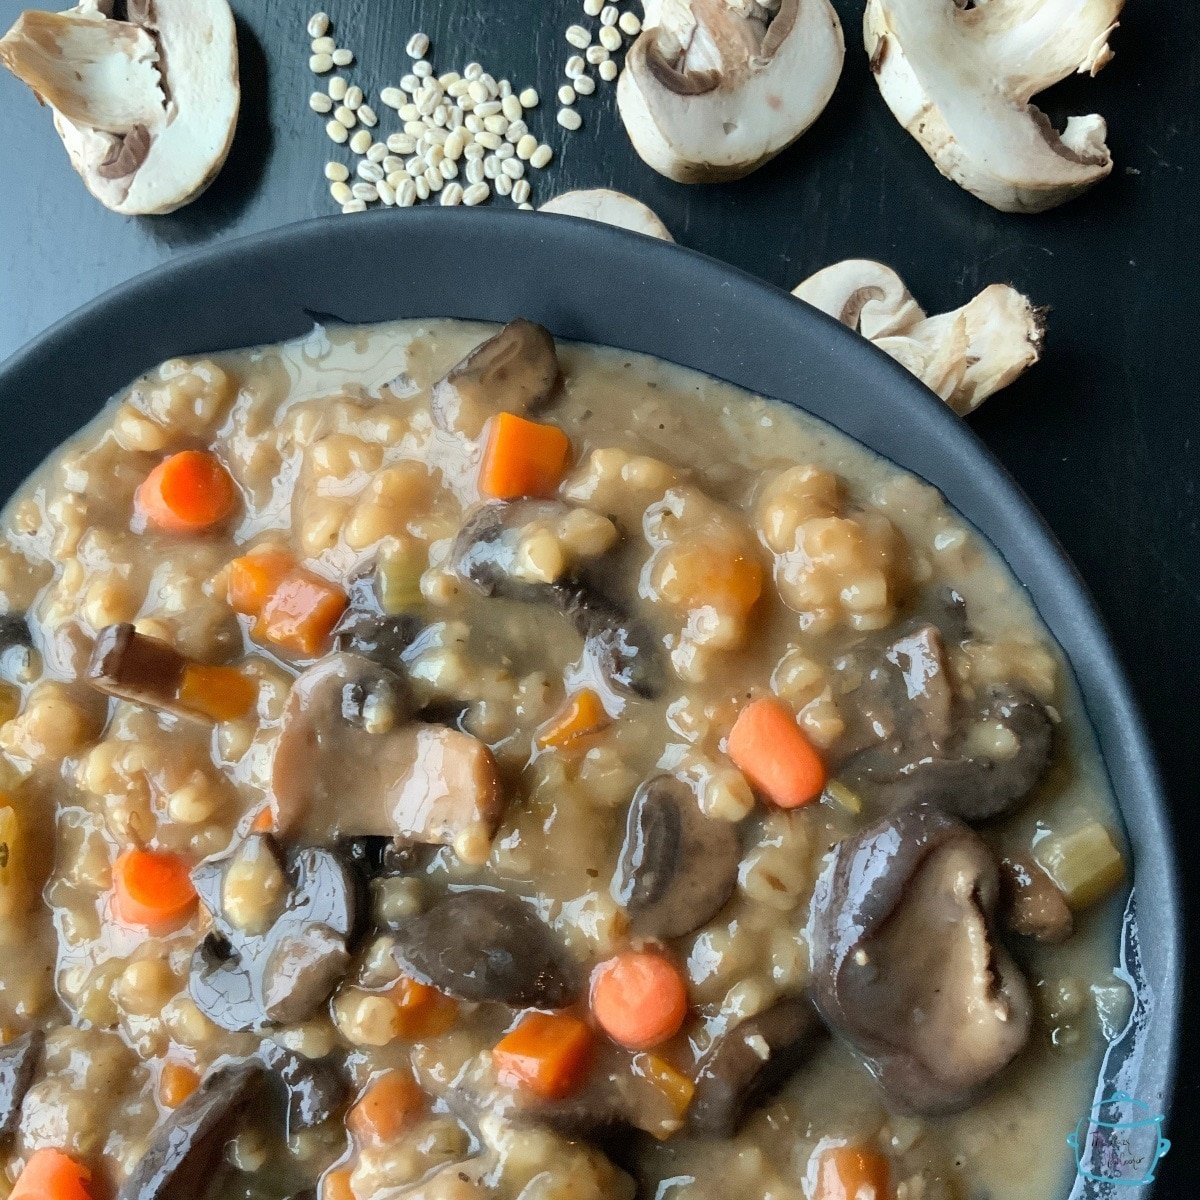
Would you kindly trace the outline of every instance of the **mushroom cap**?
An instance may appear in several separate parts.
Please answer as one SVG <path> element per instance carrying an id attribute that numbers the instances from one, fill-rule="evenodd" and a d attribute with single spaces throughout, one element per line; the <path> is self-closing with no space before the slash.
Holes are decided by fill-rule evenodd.
<path id="1" fill-rule="evenodd" d="M 91 2 L 64 13 L 25 12 L 0 42 L 0 62 L 30 86 L 53 111 L 55 125 L 73 164 L 90 191 L 110 210 L 129 215 L 170 213 L 199 195 L 219 172 L 232 144 L 240 101 L 236 32 L 228 0 L 157 0 L 146 9 L 145 23 L 110 19 Z"/>
<path id="2" fill-rule="evenodd" d="M 674 240 L 668 229 L 654 211 L 636 198 L 614 190 L 601 188 L 568 191 L 548 201 L 539 208 L 541 212 L 578 217 L 622 228 L 666 241 Z"/>
<path id="3" fill-rule="evenodd" d="M 880 91 L 897 119 L 921 144 L 942 173 L 990 205 L 1004 211 L 1037 212 L 1065 202 L 1109 174 L 1113 163 L 1105 142 L 1106 124 L 1098 115 L 1071 117 L 1060 134 L 1030 98 L 1075 72 L 1095 75 L 1112 57 L 1107 41 L 1125 0 L 1009 0 L 966 7 L 953 0 L 868 0 L 864 16 L 864 40 Z"/>
<path id="4" fill-rule="evenodd" d="M 722 0 L 647 0 L 644 30 L 630 48 L 617 88 L 620 113 L 637 152 L 655 171 L 683 183 L 740 179 L 782 151 L 805 132 L 827 105 L 841 72 L 845 49 L 841 26 L 829 0 L 781 0 L 774 15 L 757 3 L 734 7 Z"/>

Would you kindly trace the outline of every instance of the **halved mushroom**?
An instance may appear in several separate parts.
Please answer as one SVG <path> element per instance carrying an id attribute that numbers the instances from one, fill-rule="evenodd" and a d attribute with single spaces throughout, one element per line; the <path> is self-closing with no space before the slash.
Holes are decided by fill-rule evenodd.
<path id="1" fill-rule="evenodd" d="M 262 1063 L 252 1059 L 209 1072 L 197 1090 L 158 1125 L 148 1148 L 120 1187 L 116 1200 L 189 1200 L 210 1193 L 228 1142 L 238 1130 L 240 1119 L 256 1098 L 265 1072 Z"/>
<path id="2" fill-rule="evenodd" d="M 569 191 L 553 198 L 540 206 L 539 212 L 578 217 L 618 227 L 670 242 L 674 240 L 660 218 L 649 207 L 633 197 L 610 189 L 601 188 Z"/>
<path id="3" fill-rule="evenodd" d="M 690 788 L 672 775 L 658 775 L 641 784 L 629 807 L 625 839 L 612 885 L 613 895 L 629 916 L 634 933 L 665 939 L 688 934 L 711 920 L 724 906 L 736 888 L 741 849 L 736 827 L 729 822 L 704 816 Z"/>
<path id="4" fill-rule="evenodd" d="M 515 1007 L 560 1008 L 572 1002 L 581 988 L 579 973 L 548 927 L 529 905 L 501 891 L 476 888 L 452 894 L 402 925 L 394 936 L 395 957 L 405 972 L 450 995 L 469 1001 L 498 1001 Z"/>
<path id="5" fill-rule="evenodd" d="M 349 966 L 348 940 L 355 929 L 358 906 L 355 884 L 342 861 L 331 851 L 313 847 L 294 850 L 285 860 L 272 836 L 260 834 L 245 839 L 228 856 L 203 863 L 191 873 L 197 892 L 213 919 L 213 928 L 197 948 L 193 958 L 189 989 L 194 1002 L 214 1023 L 227 1030 L 242 1031 L 306 1020 L 325 1002 Z M 274 908 L 255 907 L 251 914 L 241 896 L 274 895 Z"/>
<path id="6" fill-rule="evenodd" d="M 646 0 L 643 31 L 629 50 L 618 84 L 618 103 L 623 122 L 637 152 L 656 171 L 679 182 L 694 183 L 742 178 L 781 152 L 802 135 L 826 107 L 840 75 L 845 52 L 841 26 L 828 0 Z"/>
<path id="7" fill-rule="evenodd" d="M 563 384 L 553 336 L 540 325 L 518 318 L 482 343 L 435 385 L 431 403 L 435 422 L 443 429 L 458 431 L 473 439 L 479 435 L 488 419 L 502 411 L 524 415 L 536 411 L 552 401 Z"/>
<path id="8" fill-rule="evenodd" d="M 219 172 L 232 143 L 240 101 L 235 24 L 228 0 L 162 0 L 126 6 L 126 20 L 112 19 L 112 0 L 84 0 L 76 9 L 54 13 L 26 11 L 0 42 L 0 61 L 53 110 L 55 126 L 73 164 L 88 188 L 106 207 L 128 216 L 172 212 L 199 195 Z"/>
<path id="9" fill-rule="evenodd" d="M 963 823 L 928 804 L 901 810 L 836 846 L 815 890 L 809 931 L 814 997 L 825 1020 L 856 1049 L 895 1107 L 928 1115 L 962 1109 L 1024 1047 L 1031 1028 L 1031 1002 L 1025 979 L 997 938 L 993 921 L 1000 885 L 1000 867 L 987 845 Z"/>
<path id="10" fill-rule="evenodd" d="M 880 91 L 899 122 L 919 141 L 942 173 L 998 210 L 1017 212 L 1040 212 L 1074 197 L 1110 173 L 1113 161 L 1105 143 L 1106 125 L 1099 115 L 1069 118 L 1061 134 L 1030 100 L 1072 73 L 1096 74 L 1113 57 L 1108 42 L 1125 0 L 1008 0 L 1004 3 L 964 3 L 960 0 L 868 0 L 864 17 L 865 44 Z"/>
<path id="11" fill-rule="evenodd" d="M 503 597 L 533 603 L 550 603 L 566 615 L 585 642 L 585 651 L 612 685 L 641 696 L 654 697 L 665 684 L 660 644 L 650 629 L 630 616 L 583 573 L 565 574 L 551 580 L 539 579 L 522 572 L 522 548 L 524 531 L 536 524 L 552 523 L 572 512 L 570 506 L 559 500 L 521 500 L 485 502 L 471 513 L 460 530 L 449 559 L 455 572 L 486 596 Z"/>
<path id="12" fill-rule="evenodd" d="M 328 656 L 297 678 L 288 700 L 276 746 L 271 775 L 271 801 L 280 831 L 303 831 L 312 841 L 327 842 L 346 836 L 383 836 L 424 843 L 454 845 L 459 854 L 474 858 L 486 853 L 504 810 L 495 760 L 486 745 L 462 731 L 435 724 L 405 723 L 404 684 L 389 671 L 357 655 L 341 653 Z"/>
<path id="13" fill-rule="evenodd" d="M 787 1080 L 818 1045 L 825 1031 L 810 1003 L 791 996 L 746 1019 L 717 1036 L 698 1064 L 695 1094 L 688 1113 L 690 1129 L 711 1136 L 732 1137 L 753 1107 Z"/>
<path id="14" fill-rule="evenodd" d="M 1039 360 L 1045 332 L 1044 313 L 1012 287 L 993 283 L 960 309 L 928 318 L 897 274 L 890 267 L 868 260 L 846 260 L 821 270 L 794 289 L 792 294 L 856 330 L 899 362 L 963 416 L 975 410 L 985 399 L 1007 386 Z"/>
<path id="15" fill-rule="evenodd" d="M 6 1137 L 15 1132 L 19 1122 L 22 1102 L 32 1083 L 42 1056 L 45 1043 L 45 1033 L 41 1030 L 30 1030 L 0 1047 L 0 1138 Z"/>

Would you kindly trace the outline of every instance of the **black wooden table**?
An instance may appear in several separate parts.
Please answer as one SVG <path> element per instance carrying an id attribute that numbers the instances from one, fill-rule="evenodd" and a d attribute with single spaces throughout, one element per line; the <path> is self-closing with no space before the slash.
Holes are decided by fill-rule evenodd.
<path id="1" fill-rule="evenodd" d="M 1039 506 L 1097 596 L 1151 723 L 1171 793 L 1189 882 L 1197 793 L 1200 570 L 1200 414 L 1196 378 L 1200 188 L 1200 50 L 1178 13 L 1150 0 L 1132 0 L 1113 42 L 1117 57 L 1096 80 L 1071 80 L 1045 102 L 1052 116 L 1097 111 L 1107 117 L 1116 166 L 1112 177 L 1083 199 L 1039 217 L 996 213 L 943 179 L 888 112 L 868 72 L 859 30 L 863 0 L 835 0 L 847 31 L 848 61 L 836 95 L 816 127 L 789 152 L 741 184 L 689 189 L 663 180 L 642 164 L 627 143 L 608 84 L 580 102 L 585 128 L 570 136 L 555 125 L 553 99 L 569 49 L 561 32 L 582 15 L 576 0 L 327 0 L 341 37 L 360 57 L 347 73 L 376 92 L 408 70 L 403 44 L 417 28 L 430 34 L 439 73 L 478 58 L 491 73 L 537 86 L 544 100 L 530 125 L 557 150 L 555 164 L 537 179 L 535 203 L 571 187 L 612 186 L 638 196 L 659 212 L 679 241 L 790 288 L 815 269 L 848 256 L 876 257 L 897 267 L 930 312 L 958 306 L 989 281 L 1010 281 L 1051 310 L 1044 363 L 971 420 Z M 244 111 L 233 151 L 223 174 L 199 202 L 170 217 L 128 220 L 106 212 L 86 195 L 43 114 L 21 84 L 0 73 L 0 358 L 81 303 L 154 264 L 202 245 L 332 211 L 321 166 L 337 153 L 306 103 L 312 89 L 305 24 L 312 8 L 300 0 L 234 0 L 240 27 Z M 1200 1191 L 1200 1142 L 1192 1115 L 1200 1097 L 1199 1036 L 1185 1041 L 1170 1153 L 1160 1171 L 1163 1198 L 1190 1200 Z M 24 0 L 0 0 L 0 27 L 8 28 Z"/>

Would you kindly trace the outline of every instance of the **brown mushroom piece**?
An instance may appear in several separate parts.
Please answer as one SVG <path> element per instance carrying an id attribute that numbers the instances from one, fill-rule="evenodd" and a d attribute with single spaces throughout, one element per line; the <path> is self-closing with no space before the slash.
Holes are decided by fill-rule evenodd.
<path id="1" fill-rule="evenodd" d="M 333 631 L 336 651 L 356 654 L 401 676 L 403 669 L 403 656 L 417 638 L 423 627 L 420 619 L 413 613 L 385 613 L 379 600 L 375 568 L 353 579 L 349 589 L 349 606 Z"/>
<path id="2" fill-rule="evenodd" d="M 32 1083 L 42 1056 L 45 1043 L 45 1033 L 41 1030 L 30 1030 L 0 1047 L 0 1138 L 7 1137 L 16 1131 L 24 1098 Z"/>
<path id="3" fill-rule="evenodd" d="M 633 933 L 665 939 L 683 936 L 708 923 L 725 905 L 736 887 L 741 848 L 736 826 L 727 821 L 711 818 L 702 813 L 690 788 L 676 777 L 663 774 L 641 784 L 629 807 L 625 838 L 612 885 L 613 896 L 629 916 Z"/>
<path id="4" fill-rule="evenodd" d="M 811 1004 L 799 998 L 786 997 L 717 1036 L 698 1064 L 694 1097 L 688 1115 L 690 1130 L 710 1136 L 732 1137 L 752 1109 L 794 1073 L 824 1037 L 824 1029 Z"/>
<path id="5" fill-rule="evenodd" d="M 550 581 L 525 579 L 520 575 L 519 558 L 523 531 L 534 523 L 550 523 L 568 514 L 572 507 L 559 500 L 524 500 L 486 502 L 473 510 L 459 531 L 451 555 L 451 564 L 456 573 L 485 596 L 552 605 L 565 615 L 585 642 L 585 652 L 614 687 L 649 699 L 659 694 L 664 686 L 665 674 L 660 644 L 647 625 L 631 617 L 586 574 L 578 573 Z"/>
<path id="6" fill-rule="evenodd" d="M 260 1057 L 271 1073 L 271 1078 L 281 1086 L 284 1092 L 285 1136 L 290 1138 L 298 1132 L 316 1127 L 331 1119 L 344 1108 L 349 1094 L 348 1084 L 334 1058 L 312 1060 L 289 1050 L 270 1040 L 262 1042 Z"/>
<path id="7" fill-rule="evenodd" d="M 193 1002 L 219 1027 L 233 1031 L 258 1030 L 277 1024 L 289 1024 L 305 1020 L 322 1006 L 350 965 L 347 943 L 355 929 L 359 906 L 355 883 L 340 857 L 328 850 L 314 847 L 294 849 L 285 859 L 271 834 L 256 834 L 244 840 L 229 855 L 203 863 L 191 873 L 196 890 L 213 920 L 213 928 L 194 952 L 189 987 Z M 275 911 L 255 914 L 258 924 L 248 926 L 239 908 L 231 912 L 231 877 L 249 864 L 261 866 L 260 879 L 274 881 L 257 890 L 275 893 Z"/>
<path id="8" fill-rule="evenodd" d="M 441 429 L 460 432 L 471 438 L 478 437 L 488 419 L 503 411 L 524 415 L 537 411 L 555 399 L 562 385 L 562 375 L 552 335 L 540 325 L 518 318 L 482 343 L 435 385 L 431 401 L 434 420 Z"/>
<path id="9" fill-rule="evenodd" d="M 397 675 L 358 655 L 334 653 L 303 673 L 294 684 L 286 706 L 272 764 L 271 799 L 280 831 L 305 833 L 305 839 L 326 844 L 342 837 L 383 836 L 426 844 L 453 845 L 461 858 L 485 855 L 502 816 L 503 804 L 495 760 L 486 745 L 468 734 L 442 725 L 403 721 L 408 712 L 406 687 Z"/>
<path id="10" fill-rule="evenodd" d="M 497 1001 L 515 1007 L 560 1008 L 572 1003 L 582 987 L 578 971 L 548 927 L 531 906 L 503 892 L 481 887 L 451 894 L 401 926 L 394 936 L 394 954 L 402 969 L 420 981 L 458 998 L 472 1002 Z"/>
<path id="11" fill-rule="evenodd" d="M 1074 918 L 1065 896 L 1040 866 L 1022 857 L 1004 858 L 1001 863 L 1002 885 L 1001 914 L 1006 930 L 1041 942 L 1059 943 L 1068 939 L 1074 933 Z"/>
<path id="12" fill-rule="evenodd" d="M 240 1119 L 256 1098 L 265 1072 L 262 1062 L 249 1060 L 211 1071 L 197 1090 L 157 1126 L 148 1149 L 126 1178 L 117 1195 L 117 1200 L 190 1200 L 210 1193 L 228 1142 L 238 1130 Z"/>
<path id="13" fill-rule="evenodd" d="M 817 883 L 809 926 L 814 999 L 824 1020 L 857 1051 L 895 1108 L 929 1116 L 963 1109 L 1024 1047 L 1031 1029 L 1031 997 L 1024 977 L 997 938 L 994 921 L 1000 886 L 1000 867 L 990 849 L 967 825 L 930 804 L 900 810 L 836 846 Z"/>

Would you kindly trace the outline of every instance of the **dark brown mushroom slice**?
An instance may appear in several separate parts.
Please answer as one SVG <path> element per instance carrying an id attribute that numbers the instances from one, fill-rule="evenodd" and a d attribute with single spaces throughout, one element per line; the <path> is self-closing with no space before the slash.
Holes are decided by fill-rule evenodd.
<path id="1" fill-rule="evenodd" d="M 196 716 L 178 704 L 177 697 L 189 659 L 168 642 L 136 631 L 132 624 L 124 623 L 106 627 L 98 633 L 88 669 L 88 681 L 105 694 L 191 718 Z"/>
<path id="2" fill-rule="evenodd" d="M 394 954 L 402 969 L 420 981 L 460 999 L 476 1002 L 497 1001 L 514 1007 L 563 1008 L 577 998 L 582 986 L 578 971 L 550 929 L 529 905 L 503 892 L 480 887 L 449 895 L 423 913 L 405 922 L 394 935 Z"/>
<path id="3" fill-rule="evenodd" d="M 309 1059 L 269 1040 L 260 1047 L 260 1056 L 270 1071 L 272 1080 L 282 1087 L 285 1099 L 285 1133 L 287 1137 L 322 1124 L 334 1118 L 345 1108 L 349 1095 L 349 1085 L 335 1058 Z"/>
<path id="4" fill-rule="evenodd" d="M 1001 863 L 1002 879 L 1001 913 L 1004 926 L 1010 932 L 1042 942 L 1059 943 L 1069 939 L 1074 931 L 1074 918 L 1065 896 L 1045 872 L 1034 862 L 1022 857 L 1004 858 Z"/>
<path id="5" fill-rule="evenodd" d="M 664 774 L 652 778 L 641 784 L 629 807 L 625 838 L 612 886 L 613 896 L 630 917 L 632 930 L 637 934 L 667 939 L 683 936 L 706 924 L 724 907 L 736 887 L 741 850 L 737 828 L 729 822 L 704 816 L 691 789 L 676 777 Z"/>
<path id="6" fill-rule="evenodd" d="M 0 1047 L 0 1138 L 11 1135 L 16 1131 L 24 1098 L 34 1080 L 42 1055 L 45 1043 L 45 1033 L 41 1030 L 30 1030 Z"/>
<path id="7" fill-rule="evenodd" d="M 824 1035 L 824 1028 L 810 1002 L 789 996 L 717 1036 L 698 1064 L 694 1097 L 687 1116 L 691 1131 L 717 1137 L 732 1137 L 752 1110 L 791 1076 L 811 1054 Z"/>
<path id="8" fill-rule="evenodd" d="M 334 630 L 335 650 L 361 656 L 400 675 L 404 673 L 403 656 L 423 629 L 423 622 L 413 613 L 388 614 L 384 612 L 377 591 L 376 570 L 371 568 L 351 581 L 349 588 L 349 605 Z"/>
<path id="9" fill-rule="evenodd" d="M 209 1072 L 197 1090 L 156 1127 L 149 1147 L 120 1188 L 116 1200 L 190 1200 L 211 1193 L 214 1179 L 221 1165 L 226 1144 L 238 1131 L 240 1119 L 257 1098 L 265 1071 L 262 1062 L 252 1059 Z"/>
<path id="10" fill-rule="evenodd" d="M 930 1116 L 965 1108 L 1024 1047 L 1031 1027 L 1031 1005 L 1027 982 L 998 939 L 993 921 L 1000 888 L 1000 866 L 989 848 L 967 825 L 933 805 L 921 805 L 891 813 L 877 824 L 836 845 L 817 883 L 809 927 L 814 998 L 824 1020 L 856 1050 L 894 1108 Z"/>
<path id="11" fill-rule="evenodd" d="M 562 386 L 562 375 L 553 338 L 545 328 L 524 319 L 516 319 L 477 347 L 435 386 L 432 397 L 432 412 L 436 423 L 442 429 L 460 432 L 471 438 L 478 437 L 488 419 L 502 411 L 523 415 L 538 411 L 556 397 Z"/>
<path id="12" fill-rule="evenodd" d="M 32 647 L 32 637 L 26 614 L 22 612 L 10 611 L 0 615 L 0 656 L 15 646 L 27 649 Z"/>

